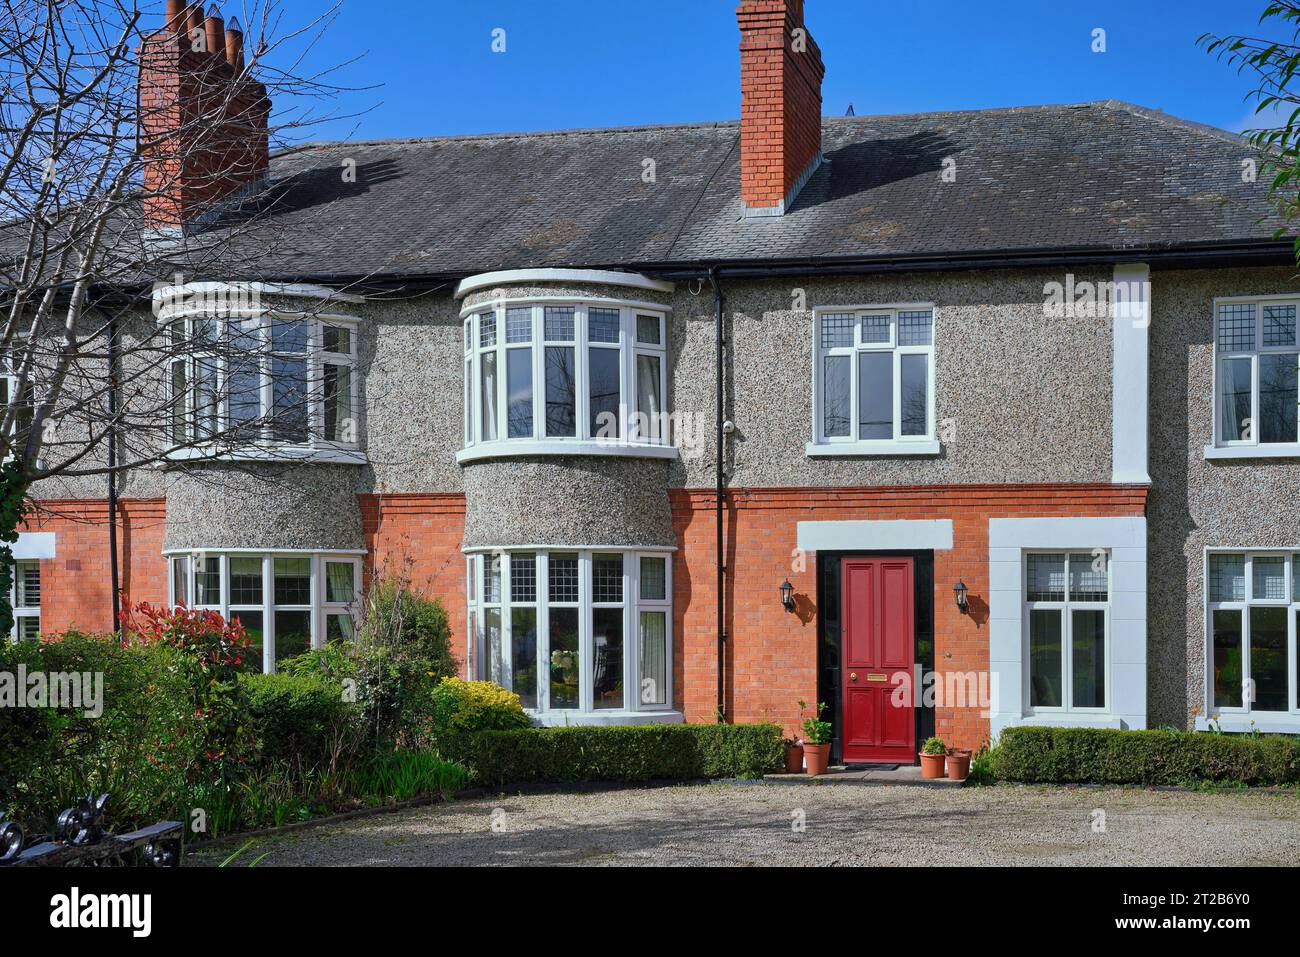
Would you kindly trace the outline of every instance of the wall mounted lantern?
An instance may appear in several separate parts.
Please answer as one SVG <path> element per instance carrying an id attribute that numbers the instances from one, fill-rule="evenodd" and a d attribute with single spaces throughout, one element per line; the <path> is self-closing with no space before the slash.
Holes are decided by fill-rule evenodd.
<path id="1" fill-rule="evenodd" d="M 966 612 L 968 608 L 967 587 L 965 583 L 959 580 L 956 584 L 953 589 L 957 606 L 962 613 Z"/>
<path id="2" fill-rule="evenodd" d="M 780 585 L 781 603 L 788 612 L 793 612 L 795 608 L 795 602 L 793 594 L 794 589 L 788 578 Z"/>

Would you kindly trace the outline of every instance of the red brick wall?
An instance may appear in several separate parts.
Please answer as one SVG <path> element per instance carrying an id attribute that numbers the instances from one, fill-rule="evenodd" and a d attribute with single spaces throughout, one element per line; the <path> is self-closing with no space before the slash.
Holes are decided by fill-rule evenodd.
<path id="1" fill-rule="evenodd" d="M 1143 487 L 1096 485 L 1033 485 L 788 489 L 733 489 L 727 494 L 724 545 L 727 564 L 725 702 L 728 721 L 774 721 L 794 732 L 798 721 L 797 700 L 816 701 L 817 627 L 816 555 L 796 553 L 796 523 L 809 520 L 952 519 L 954 549 L 934 553 L 936 671 L 984 672 L 988 667 L 988 520 L 993 517 L 1126 516 L 1144 514 L 1146 491 Z M 402 573 L 417 591 L 444 600 L 453 630 L 453 650 L 463 666 L 465 644 L 464 497 L 458 494 L 378 494 L 359 496 L 370 574 Z M 712 490 L 672 490 L 670 494 L 678 550 L 674 558 L 675 702 L 692 722 L 715 718 L 717 665 L 714 497 Z M 45 630 L 110 627 L 105 509 L 102 502 L 45 502 L 28 529 L 57 532 L 57 559 L 42 563 Z M 122 502 L 122 585 L 132 601 L 166 601 L 166 569 L 161 555 L 164 513 L 162 500 L 129 500 Z M 978 747 L 988 734 L 988 721 L 978 708 L 936 707 L 936 732 L 954 746 Z M 778 585 L 787 576 L 796 589 L 796 613 L 786 613 L 779 603 Z M 952 585 L 960 578 L 969 588 L 970 614 L 959 614 L 952 596 Z"/>
<path id="2" fill-rule="evenodd" d="M 793 49 L 794 30 L 803 29 L 803 0 L 744 0 L 737 12 L 741 36 L 741 193 L 748 207 L 775 207 L 785 198 L 799 176 L 821 151 L 821 84 L 825 69 L 817 43 L 805 32 L 806 48 L 800 51 Z"/>
<path id="3" fill-rule="evenodd" d="M 87 631 L 112 631 L 111 579 L 106 501 L 48 500 L 41 502 L 28 518 L 24 530 L 56 533 L 55 558 L 41 561 L 42 608 L 41 625 L 43 632 L 63 631 L 74 628 Z M 162 555 L 165 512 L 163 499 L 123 499 L 119 501 L 118 554 L 122 605 L 143 601 L 161 605 L 167 601 L 166 562 Z"/>
<path id="4" fill-rule="evenodd" d="M 815 701 L 817 693 L 817 617 L 816 555 L 796 553 L 796 522 L 818 520 L 951 519 L 954 527 L 954 549 L 934 553 L 936 672 L 988 671 L 988 520 L 993 517 L 1106 516 L 1143 515 L 1146 488 L 1098 485 L 1038 485 L 732 490 L 726 498 L 724 547 L 728 566 L 726 608 L 728 643 L 724 693 L 728 721 L 775 721 L 793 732 L 799 720 L 797 700 Z M 713 720 L 716 704 L 716 598 L 714 494 L 706 490 L 681 490 L 671 494 L 679 551 L 674 560 L 677 697 L 689 721 Z M 976 708 L 936 707 L 936 732 L 953 746 L 978 748 L 988 734 L 988 719 Z M 787 576 L 796 589 L 796 612 L 787 614 L 779 603 L 779 585 Z M 968 584 L 971 613 L 959 614 L 951 590 L 958 578 Z"/>
<path id="5" fill-rule="evenodd" d="M 460 550 L 464 529 L 465 502 L 462 494 L 367 494 L 359 496 L 367 552 L 367 575 L 397 574 L 406 578 L 414 590 L 431 597 L 441 598 L 446 608 L 453 633 L 452 650 L 464 668 L 466 638 L 465 557 Z"/>

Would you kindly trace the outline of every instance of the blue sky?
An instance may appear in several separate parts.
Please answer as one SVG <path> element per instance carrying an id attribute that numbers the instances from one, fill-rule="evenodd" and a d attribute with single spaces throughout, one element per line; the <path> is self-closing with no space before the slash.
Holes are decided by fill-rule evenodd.
<path id="1" fill-rule="evenodd" d="M 347 94 L 338 109 L 366 114 L 312 128 L 308 139 L 375 138 L 735 119 L 739 112 L 736 0 L 344 0 L 342 14 L 312 55 L 317 67 L 363 56 L 340 74 L 347 86 L 376 88 Z M 1241 129 L 1250 114 L 1247 81 L 1194 44 L 1203 31 L 1254 33 L 1266 0 L 873 0 L 807 0 L 809 30 L 822 46 L 827 65 L 825 113 L 842 114 L 851 102 L 858 115 L 1066 102 L 1119 98 L 1224 128 Z M 319 10 L 325 0 L 286 0 L 290 21 Z M 1106 53 L 1091 52 L 1096 28 L 1106 30 Z M 505 53 L 492 52 L 493 30 L 505 30 Z"/>

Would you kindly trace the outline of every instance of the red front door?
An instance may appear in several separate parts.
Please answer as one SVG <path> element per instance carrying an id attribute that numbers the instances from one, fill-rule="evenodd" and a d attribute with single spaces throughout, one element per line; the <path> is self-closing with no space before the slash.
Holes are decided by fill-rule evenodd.
<path id="1" fill-rule="evenodd" d="M 914 655 L 913 566 L 912 558 L 873 558 L 842 559 L 842 692 L 843 712 L 841 726 L 842 759 L 847 763 L 866 762 L 914 764 L 916 760 L 914 697 L 912 691 Z M 895 695 L 901 681 L 904 691 Z"/>

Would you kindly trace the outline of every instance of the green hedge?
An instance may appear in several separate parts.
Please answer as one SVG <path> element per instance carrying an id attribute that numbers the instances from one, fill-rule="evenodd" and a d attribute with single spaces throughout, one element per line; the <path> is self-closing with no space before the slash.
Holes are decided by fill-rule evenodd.
<path id="1" fill-rule="evenodd" d="M 532 782 L 634 782 L 652 780 L 687 780 L 744 776 L 753 777 L 779 769 L 784 762 L 781 729 L 773 724 L 689 724 L 644 726 L 533 728 L 504 731 L 483 731 L 464 741 L 461 759 L 473 769 L 477 782 L 489 785 Z"/>
<path id="2" fill-rule="evenodd" d="M 247 705 L 247 714 L 262 760 L 270 762 L 290 762 L 308 766 L 327 762 L 343 736 L 358 733 L 358 707 L 345 701 L 341 683 L 319 676 L 296 676 L 285 674 L 254 674 L 240 677 L 240 688 Z"/>
<path id="3" fill-rule="evenodd" d="M 1300 736 L 1256 736 L 1156 730 L 1142 731 L 1068 728 L 1014 727 L 1003 730 L 994 753 L 994 772 L 1000 779 L 1026 783 L 1065 783 L 1182 785 L 1200 782 L 1222 782 L 1259 786 L 1300 784 Z"/>

